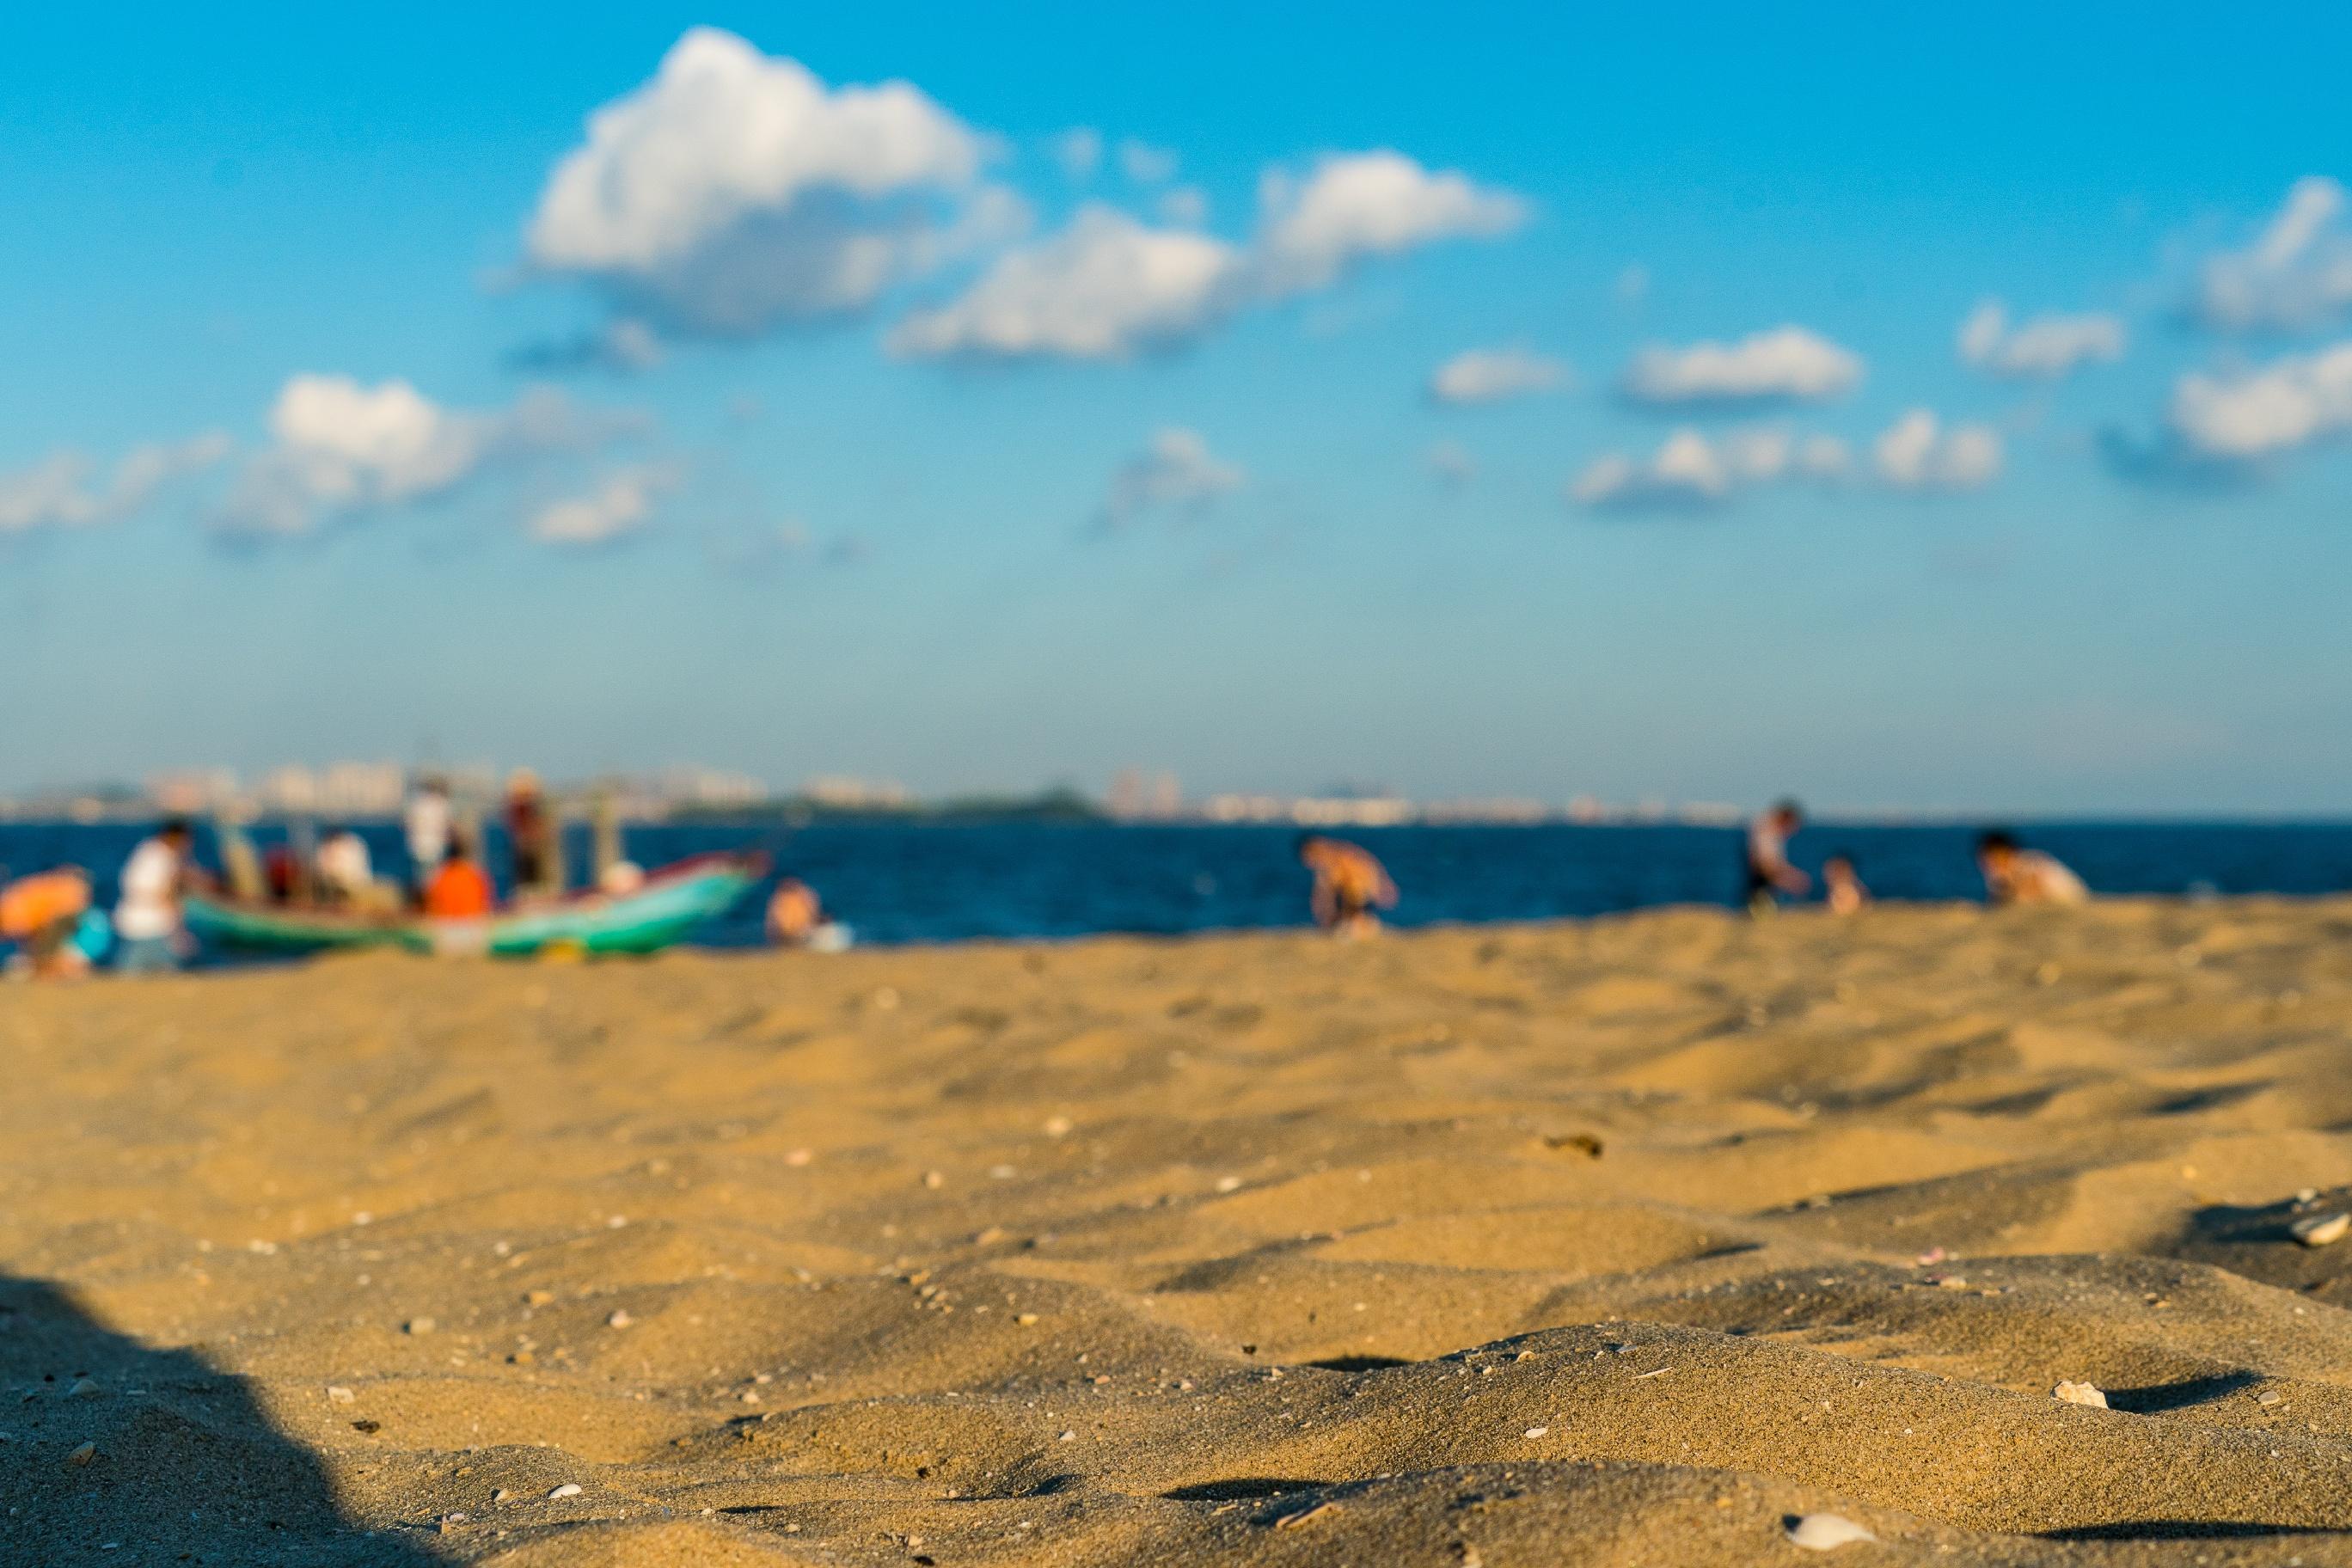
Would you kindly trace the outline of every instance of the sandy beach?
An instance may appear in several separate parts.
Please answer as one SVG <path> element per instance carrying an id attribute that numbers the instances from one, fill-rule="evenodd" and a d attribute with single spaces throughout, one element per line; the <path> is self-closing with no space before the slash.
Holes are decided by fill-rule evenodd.
<path id="1" fill-rule="evenodd" d="M 1788 1521 L 1832 1512 L 1871 1532 L 1833 1562 L 2305 1563 L 2352 1558 L 2351 1245 L 2300 1246 L 2289 1225 L 2340 1211 L 2352 1169 L 2352 902 L 2110 903 L 2082 913 L 1889 908 L 1853 921 L 1672 910 L 1579 925 L 1444 930 L 1350 945 L 1295 934 L 512 966 L 365 956 L 265 972 L 0 994 L 0 1559 L 43 1563 L 1327 1563 L 1470 1565 L 1800 1562 Z M 2104 1410 L 2053 1397 L 2062 1380 L 2103 1390 Z"/>

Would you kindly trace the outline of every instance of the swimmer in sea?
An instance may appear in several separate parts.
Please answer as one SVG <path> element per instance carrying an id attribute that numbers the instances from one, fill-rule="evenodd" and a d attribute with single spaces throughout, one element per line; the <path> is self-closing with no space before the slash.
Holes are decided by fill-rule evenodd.
<path id="1" fill-rule="evenodd" d="M 1858 912 L 1871 901 L 1869 890 L 1860 879 L 1854 861 L 1849 854 L 1839 852 L 1828 857 L 1822 865 L 1824 898 L 1827 908 L 1832 914 L 1848 915 Z"/>
<path id="2" fill-rule="evenodd" d="M 1987 886 L 1989 902 L 1997 907 L 2033 904 L 2077 906 L 2090 901 L 2090 890 L 2076 874 L 2047 852 L 2022 847 L 2011 833 L 1997 830 L 1985 833 L 1977 843 L 1977 861 Z"/>
<path id="3" fill-rule="evenodd" d="M 1297 857 L 1314 875 L 1310 905 L 1317 925 L 1337 936 L 1367 937 L 1381 929 L 1375 910 L 1393 908 L 1399 894 L 1384 868 L 1372 855 L 1354 844 L 1310 833 L 1297 839 Z"/>

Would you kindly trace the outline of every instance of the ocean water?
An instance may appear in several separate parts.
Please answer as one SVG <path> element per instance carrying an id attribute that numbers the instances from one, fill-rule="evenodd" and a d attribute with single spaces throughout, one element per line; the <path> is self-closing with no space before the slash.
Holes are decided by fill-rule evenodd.
<path id="1" fill-rule="evenodd" d="M 1306 921 L 1307 877 L 1295 860 L 1289 828 L 1085 825 L 824 826 L 799 829 L 700 825 L 634 826 L 624 837 L 626 854 L 648 868 L 711 849 L 761 847 L 782 872 L 806 879 L 862 942 L 898 943 L 1293 926 Z M 1403 895 L 1391 919 L 1397 926 L 1591 916 L 1658 905 L 1736 903 L 1740 834 L 1731 829 L 1664 826 L 1400 827 L 1347 833 L 1387 863 Z M 2352 890 L 2352 824 L 2056 823 L 2014 825 L 2027 843 L 2055 852 L 2102 894 L 2320 894 Z M 1883 899 L 1947 900 L 1981 898 L 1965 826 L 1809 826 L 1792 844 L 1793 858 L 1809 870 L 1840 849 L 1854 855 L 1872 890 Z M 142 830 L 135 826 L 0 824 L 0 866 L 20 874 L 68 860 L 91 870 L 110 903 L 115 874 Z M 710 946 L 759 942 L 764 891 L 699 935 Z M 405 868 L 396 826 L 362 825 L 382 875 Z M 588 863 L 587 833 L 570 836 L 571 864 Z M 506 847 L 494 831 L 490 862 L 504 886 Z M 199 839 L 199 858 L 215 865 L 208 836 Z M 266 825 L 255 836 L 265 846 L 279 837 Z"/>

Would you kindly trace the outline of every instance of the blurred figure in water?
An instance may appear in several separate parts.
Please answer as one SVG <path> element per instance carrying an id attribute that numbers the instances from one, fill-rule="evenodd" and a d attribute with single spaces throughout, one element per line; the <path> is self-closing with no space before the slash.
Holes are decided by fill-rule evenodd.
<path id="1" fill-rule="evenodd" d="M 1742 902 L 1751 914 L 1767 914 L 1776 908 L 1780 895 L 1801 896 L 1811 889 L 1811 877 L 1791 864 L 1788 857 L 1788 842 L 1804 824 L 1802 808 L 1795 800 L 1784 799 L 1756 816 L 1749 825 L 1745 842 Z"/>
<path id="2" fill-rule="evenodd" d="M 1859 911 L 1871 901 L 1871 895 L 1860 878 L 1856 865 L 1850 854 L 1841 851 L 1827 858 L 1822 866 L 1825 903 L 1831 912 L 1839 915 L 1849 915 Z"/>
<path id="3" fill-rule="evenodd" d="M 1381 862 L 1360 847 L 1323 835 L 1302 835 L 1297 843 L 1297 858 L 1314 876 L 1310 907 L 1316 924 L 1336 935 L 1354 937 L 1372 934 L 1381 928 L 1375 910 L 1393 908 L 1400 894 Z"/>
<path id="4" fill-rule="evenodd" d="M 779 883 L 769 901 L 766 912 L 766 931 L 772 943 L 786 947 L 808 946 L 824 922 L 821 902 L 814 889 L 799 879 L 787 877 Z"/>
<path id="5" fill-rule="evenodd" d="M 2089 901 L 2090 890 L 2074 872 L 2046 852 L 2022 847 L 2011 833 L 1997 830 L 1986 832 L 1979 840 L 1976 858 L 1987 887 L 1989 901 L 1996 907 L 2030 904 L 2077 906 Z"/>

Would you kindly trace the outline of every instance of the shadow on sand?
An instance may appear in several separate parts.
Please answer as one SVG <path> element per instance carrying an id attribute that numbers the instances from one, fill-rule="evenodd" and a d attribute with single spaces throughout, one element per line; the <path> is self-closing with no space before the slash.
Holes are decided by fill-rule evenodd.
<path id="1" fill-rule="evenodd" d="M 411 1539 L 363 1531 L 339 1510 L 328 1476 L 313 1455 L 276 1430 L 239 1378 L 220 1372 L 187 1352 L 150 1350 L 101 1327 L 53 1285 L 0 1274 L 0 1563 L 126 1568 L 132 1564 L 329 1565 L 342 1568 L 426 1568 L 444 1560 Z"/>

